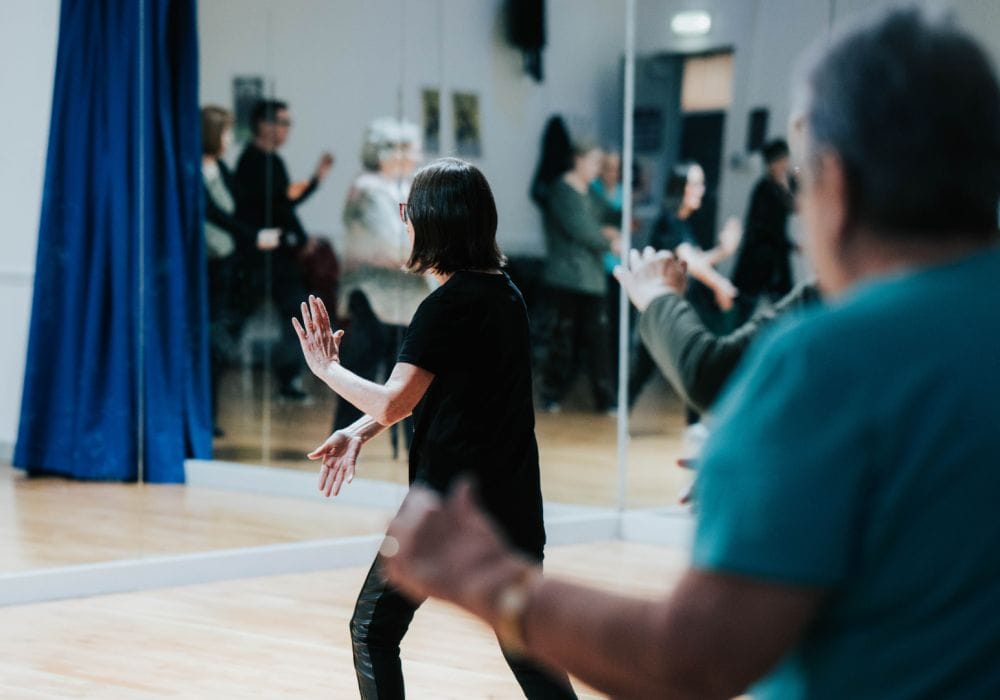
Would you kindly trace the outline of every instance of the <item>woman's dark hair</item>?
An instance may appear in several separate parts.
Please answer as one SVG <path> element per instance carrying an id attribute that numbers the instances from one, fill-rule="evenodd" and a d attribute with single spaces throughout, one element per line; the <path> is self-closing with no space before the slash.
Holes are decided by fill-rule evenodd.
<path id="1" fill-rule="evenodd" d="M 434 161 L 420 169 L 415 175 L 407 203 L 407 212 L 414 229 L 413 249 L 407 264 L 409 270 L 416 273 L 431 271 L 447 274 L 462 270 L 491 270 L 506 265 L 506 260 L 495 242 L 498 217 L 494 198 L 488 182 L 480 170 L 468 162 L 453 158 L 443 158 Z"/>
<path id="2" fill-rule="evenodd" d="M 211 104 L 201 108 L 202 154 L 216 157 L 222 154 L 222 135 L 226 129 L 232 127 L 233 123 L 232 114 L 223 108 Z"/>
<path id="3" fill-rule="evenodd" d="M 664 189 L 663 207 L 668 211 L 675 211 L 679 209 L 683 201 L 685 189 L 687 185 L 690 172 L 692 168 L 698 165 L 695 161 L 682 161 L 677 163 L 669 169 Z"/>
<path id="4" fill-rule="evenodd" d="M 774 162 L 788 157 L 790 153 L 788 143 L 783 139 L 777 138 L 769 141 L 762 146 L 761 151 L 765 164 L 769 165 Z"/>
<path id="5" fill-rule="evenodd" d="M 547 121 L 543 134 L 539 159 L 532 182 L 530 192 L 533 201 L 544 211 L 550 184 L 573 167 L 574 159 L 574 153 L 573 146 L 567 126 L 561 116 L 555 114 Z"/>

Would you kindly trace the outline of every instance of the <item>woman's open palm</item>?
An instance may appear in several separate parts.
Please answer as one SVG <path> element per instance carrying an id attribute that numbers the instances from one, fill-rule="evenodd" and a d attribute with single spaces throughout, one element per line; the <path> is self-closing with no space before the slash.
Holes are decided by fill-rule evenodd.
<path id="1" fill-rule="evenodd" d="M 341 488 L 345 483 L 350 483 L 354 478 L 357 460 L 363 443 L 360 437 L 348 433 L 344 431 L 336 431 L 321 445 L 307 455 L 310 460 L 322 460 L 319 479 L 319 490 L 327 497 L 338 495 Z"/>
<path id="2" fill-rule="evenodd" d="M 334 332 L 330 318 L 324 303 L 320 298 L 310 295 L 308 302 L 301 303 L 302 323 L 296 317 L 291 320 L 299 339 L 306 362 L 313 374 L 321 378 L 329 365 L 340 362 L 339 348 L 344 332 L 341 330 Z"/>

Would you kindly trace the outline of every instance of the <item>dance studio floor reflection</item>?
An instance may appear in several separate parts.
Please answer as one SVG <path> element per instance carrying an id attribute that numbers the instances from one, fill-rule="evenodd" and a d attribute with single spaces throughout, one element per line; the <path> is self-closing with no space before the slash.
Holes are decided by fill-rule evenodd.
<path id="1" fill-rule="evenodd" d="M 281 498 L 176 485 L 147 485 L 83 482 L 52 478 L 27 479 L 22 472 L 0 464 L 0 573 L 40 568 L 152 556 L 381 533 L 393 511 L 298 499 Z"/>
<path id="2" fill-rule="evenodd" d="M 220 425 L 226 435 L 214 441 L 214 457 L 219 460 L 311 471 L 317 469 L 304 455 L 325 439 L 331 428 L 336 398 L 324 385 L 310 377 L 304 384 L 310 398 L 307 404 L 292 404 L 272 398 L 272 385 L 258 372 L 233 370 L 224 378 L 220 392 Z M 590 412 L 584 383 L 580 381 L 559 414 L 536 414 L 536 430 L 540 451 L 544 497 L 549 501 L 611 507 L 617 505 L 618 483 L 616 433 L 616 417 Z M 681 437 L 685 426 L 681 403 L 661 379 L 650 383 L 630 417 L 627 507 L 649 507 L 675 504 L 677 495 L 690 480 L 690 475 L 676 467 L 677 458 L 683 456 Z M 405 449 L 394 456 L 388 432 L 365 447 L 357 476 L 403 484 L 408 480 Z"/>

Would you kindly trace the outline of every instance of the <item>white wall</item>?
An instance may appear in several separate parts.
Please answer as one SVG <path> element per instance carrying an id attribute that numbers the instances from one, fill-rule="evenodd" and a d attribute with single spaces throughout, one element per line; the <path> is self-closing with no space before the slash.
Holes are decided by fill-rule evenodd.
<path id="1" fill-rule="evenodd" d="M 321 149 L 330 148 L 337 156 L 337 167 L 322 189 L 300 209 L 307 229 L 336 234 L 348 185 L 359 170 L 360 140 L 367 122 L 376 117 L 396 114 L 401 100 L 403 114 L 419 123 L 420 91 L 427 86 L 441 89 L 442 155 L 452 150 L 451 90 L 476 92 L 480 100 L 483 157 L 476 160 L 492 183 L 500 212 L 500 239 L 507 253 L 540 255 L 543 251 L 540 220 L 527 195 L 544 122 L 552 112 L 562 112 L 602 141 L 620 142 L 620 62 L 624 47 L 624 4 L 618 0 L 549 0 L 548 5 L 548 46 L 545 52 L 546 81 L 540 85 L 522 72 L 520 54 L 505 43 L 501 21 L 502 0 L 336 0 L 202 0 L 199 9 L 202 101 L 231 105 L 231 78 L 237 74 L 262 74 L 274 77 L 276 95 L 290 102 L 295 126 L 283 153 L 294 179 L 309 174 Z"/>
<path id="2" fill-rule="evenodd" d="M 3 121 L 7 137 L 0 160 L 0 193 L 5 220 L 0 240 L 0 307 L 3 311 L 3 331 L 0 335 L 0 456 L 6 457 L 16 436 L 20 405 L 44 171 L 50 115 L 60 4 L 58 0 L 34 0 L 30 2 L 6 2 L 0 10 L 0 85 L 6 98 Z"/>

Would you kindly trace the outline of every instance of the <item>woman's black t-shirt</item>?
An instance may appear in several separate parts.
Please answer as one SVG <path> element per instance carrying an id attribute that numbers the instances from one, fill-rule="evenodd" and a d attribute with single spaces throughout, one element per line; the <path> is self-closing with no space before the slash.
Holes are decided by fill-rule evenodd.
<path id="1" fill-rule="evenodd" d="M 404 337 L 398 361 L 413 364 L 436 375 L 415 412 L 415 431 L 409 457 L 410 482 L 421 482 L 444 494 L 457 474 L 472 474 L 478 485 L 478 498 L 515 546 L 540 559 L 545 538 L 542 514 L 538 452 L 535 438 L 528 319 L 521 293 L 505 274 L 458 271 L 422 302 Z"/>

